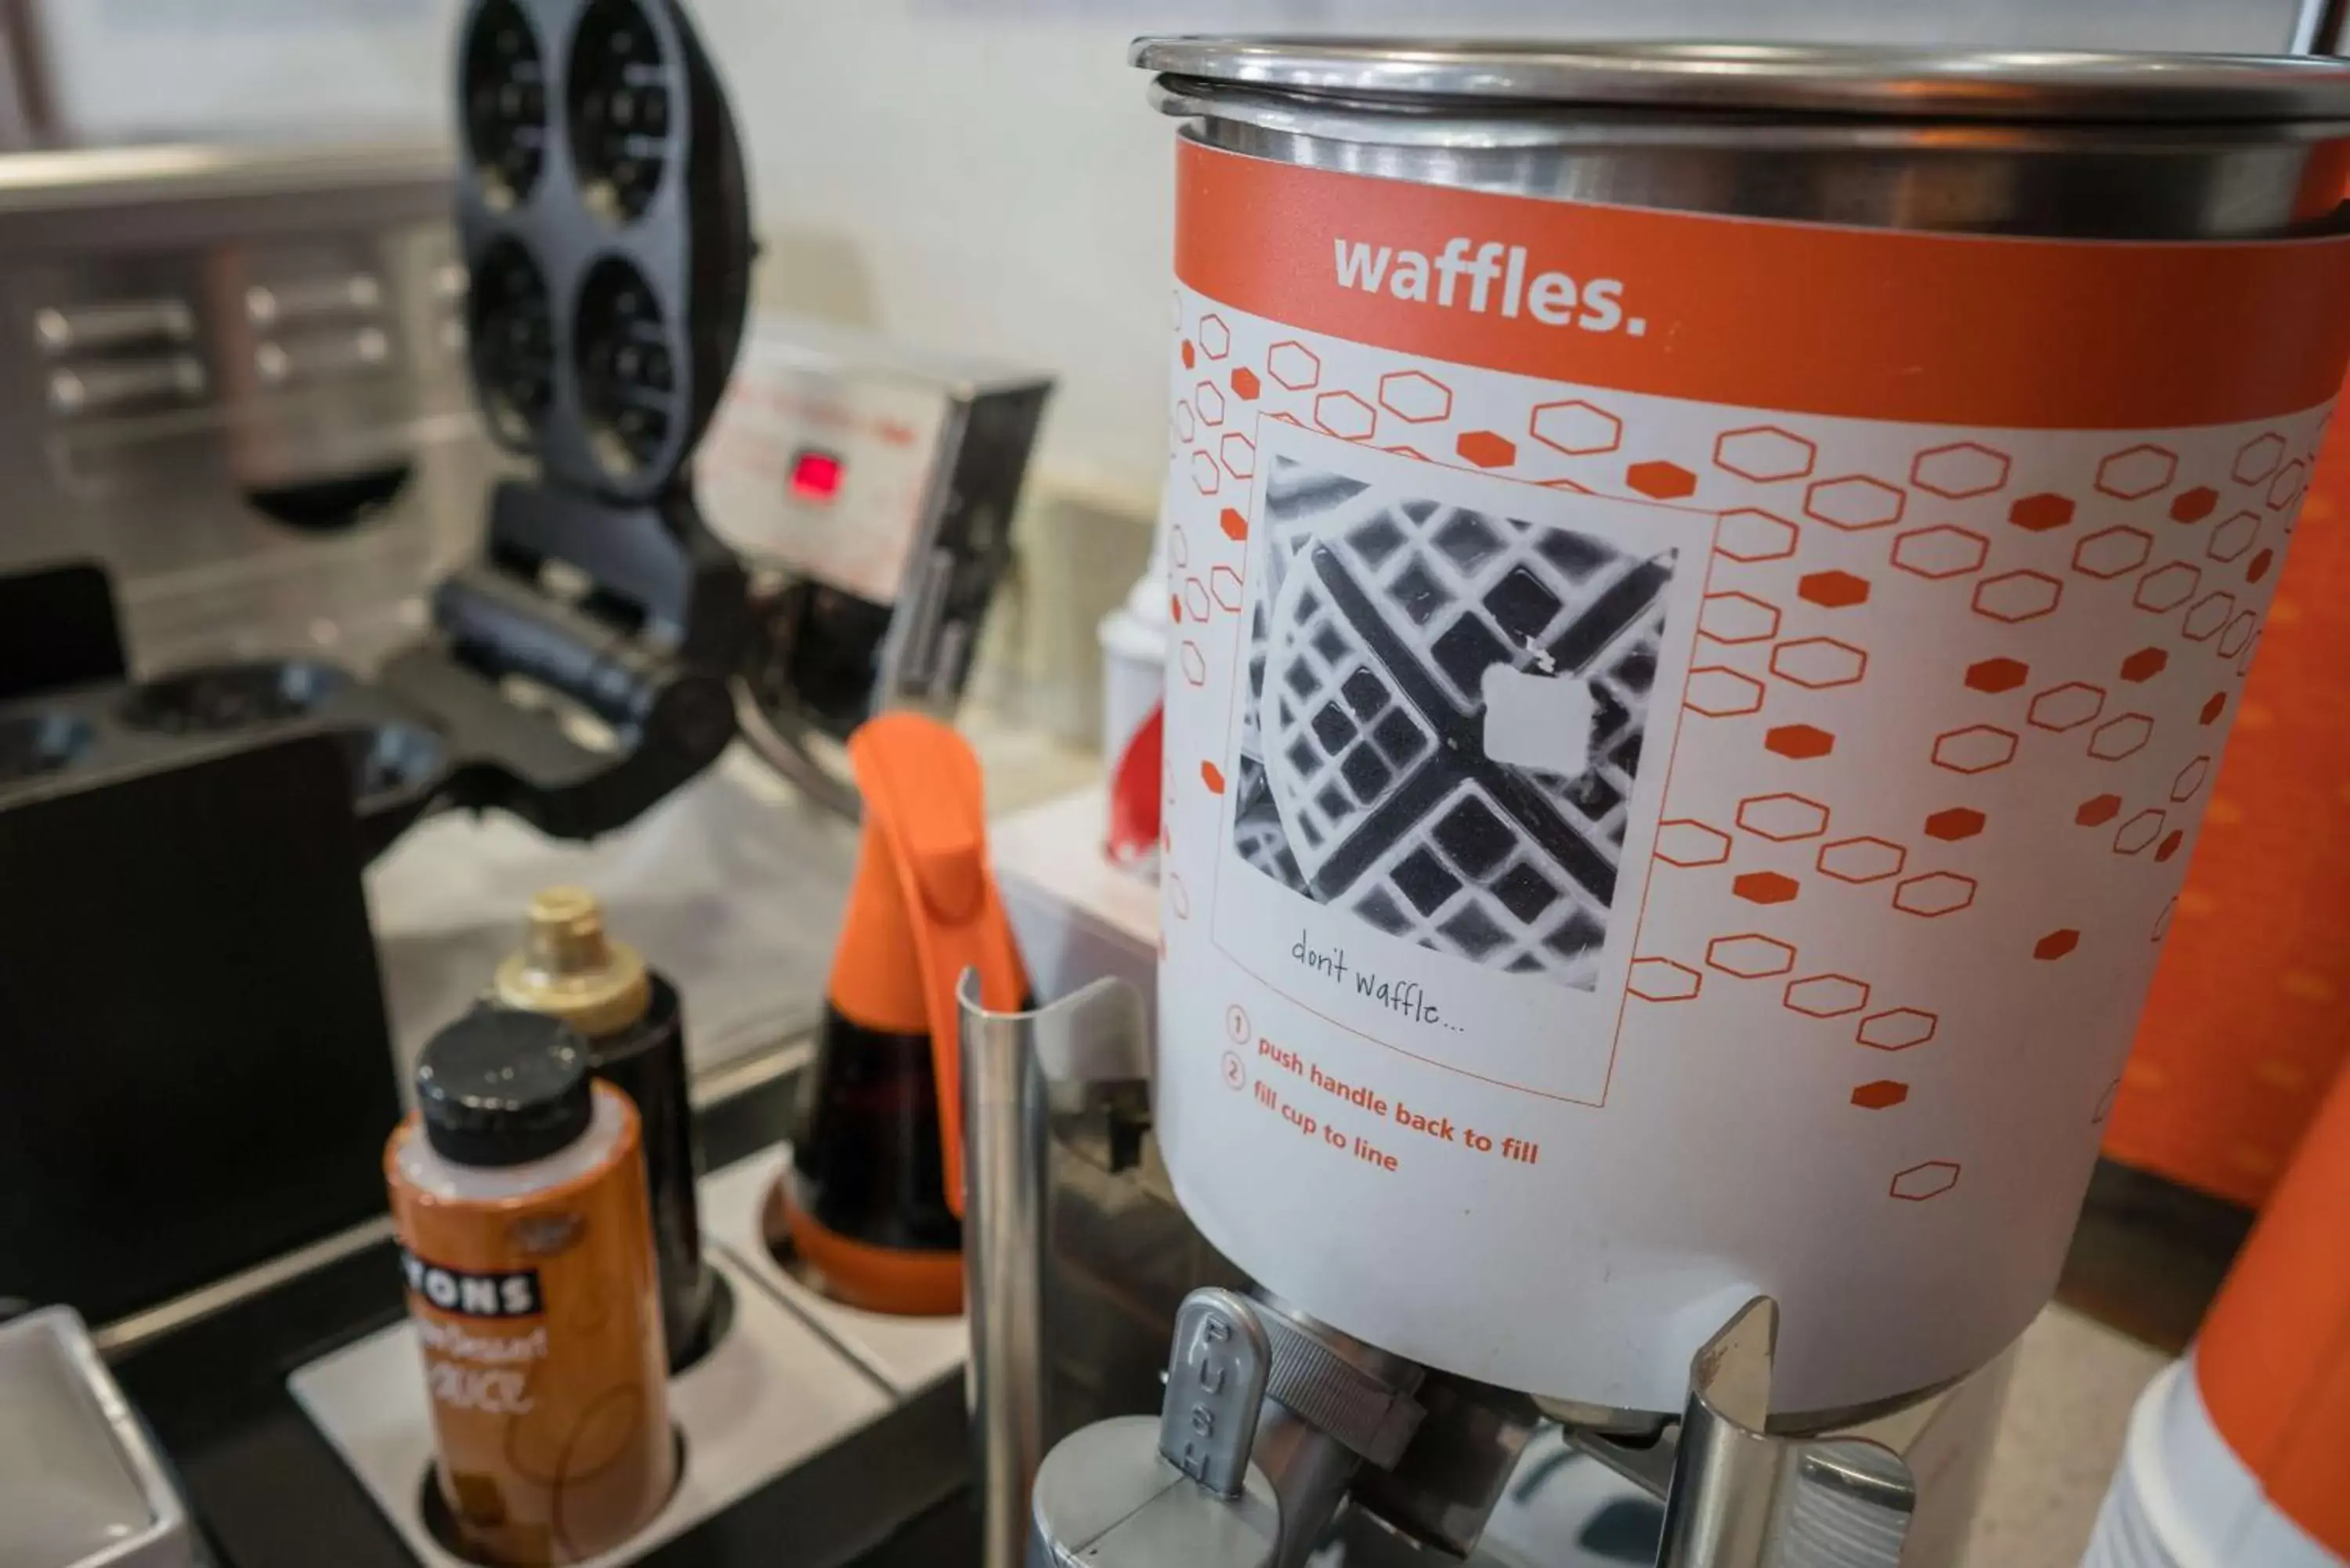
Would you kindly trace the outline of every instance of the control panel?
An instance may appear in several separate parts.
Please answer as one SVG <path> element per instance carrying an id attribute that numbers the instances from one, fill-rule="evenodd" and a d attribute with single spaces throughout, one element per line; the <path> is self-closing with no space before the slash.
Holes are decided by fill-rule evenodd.
<path id="1" fill-rule="evenodd" d="M 754 568 L 759 627 L 746 681 L 753 708 L 771 725 L 840 737 L 875 712 L 898 705 L 950 711 L 963 689 L 982 618 L 1010 556 L 1009 526 L 1051 381 L 1031 371 L 923 352 L 868 334 L 791 317 L 769 316 L 756 320 L 696 466 L 696 498 L 712 528 Z"/>

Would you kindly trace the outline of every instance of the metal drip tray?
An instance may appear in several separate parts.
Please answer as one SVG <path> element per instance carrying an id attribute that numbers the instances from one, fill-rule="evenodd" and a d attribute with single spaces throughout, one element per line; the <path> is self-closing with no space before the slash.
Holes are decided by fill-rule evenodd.
<path id="1" fill-rule="evenodd" d="M 196 1561 L 187 1516 L 136 1417 L 100 1361 L 78 1314 L 55 1307 L 0 1327 L 0 1568 L 192 1568 Z"/>

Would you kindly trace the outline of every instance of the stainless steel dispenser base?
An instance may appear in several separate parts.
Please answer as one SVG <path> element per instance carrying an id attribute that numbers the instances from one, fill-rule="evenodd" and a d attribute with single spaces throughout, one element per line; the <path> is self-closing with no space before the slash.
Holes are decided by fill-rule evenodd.
<path id="1" fill-rule="evenodd" d="M 1939 1568 L 1956 1560 L 1981 1486 L 1985 1442 L 2010 1371 L 2006 1355 L 1975 1374 L 1856 1421 L 1797 1433 L 1769 1430 L 1768 1406 L 1777 1305 L 1761 1296 L 1741 1310 L 1693 1358 L 1689 1405 L 1681 1418 L 1643 1443 L 1568 1428 L 1568 1439 L 1666 1503 L 1658 1568 Z M 1036 1482 L 1027 1560 L 1032 1568 L 1081 1562 L 1088 1568 L 1171 1568 L 1178 1563 L 1212 1568 L 1291 1568 L 1305 1562 L 1348 1498 L 1405 1533 L 1454 1555 L 1469 1553 L 1522 1450 L 1525 1428 L 1511 1442 L 1473 1441 L 1468 1428 L 1422 1426 L 1394 1467 L 1354 1469 L 1362 1457 L 1348 1449 L 1336 1470 L 1327 1461 L 1346 1446 L 1272 1395 L 1248 1428 L 1258 1443 L 1245 1486 L 1222 1491 L 1205 1479 L 1184 1490 L 1183 1434 L 1200 1429 L 1204 1407 L 1188 1378 L 1181 1330 L 1158 1438 L 1158 1464 L 1145 1464 L 1133 1418 L 1086 1428 L 1055 1448 Z M 1452 1485 L 1441 1534 L 1418 1516 L 1399 1517 L 1375 1479 L 1398 1469 L 1431 1442 Z M 1200 1292 L 1222 1300 L 1260 1335 L 1278 1307 L 1242 1303 L 1224 1292 Z M 1097 1529 L 1107 1520 L 1146 1516 L 1182 1522 L 1168 1531 Z M 1484 1513 L 1469 1519 L 1463 1502 L 1482 1498 Z M 1205 1555 L 1208 1542 L 1223 1542 L 1230 1555 Z M 1180 1540 L 1183 1555 L 1163 1555 L 1161 1545 Z M 1267 1444 L 1285 1418 L 1286 1439 Z"/>
<path id="2" fill-rule="evenodd" d="M 1196 1291 L 1177 1318 L 1174 1355 L 1159 1421 L 1125 1417 L 1080 1428 L 1039 1456 L 1046 1427 L 1043 1278 L 1054 1244 L 1053 1108 L 1141 1089 L 1149 1058 L 1137 1000 L 1120 981 L 1104 981 L 1035 1013 L 987 1013 L 965 986 L 962 1029 L 970 1203 L 966 1244 L 973 1313 L 973 1432 L 985 1506 L 985 1568 L 1082 1563 L 1087 1568 L 1294 1568 L 1348 1501 L 1399 1533 L 1457 1558 L 1471 1552 L 1540 1417 L 1560 1420 L 1566 1439 L 1666 1504 L 1659 1568 L 1946 1568 L 1957 1561 L 1977 1499 L 2012 1352 L 1961 1379 L 1863 1413 L 1774 1430 L 1769 1407 L 1779 1308 L 1768 1296 L 1751 1300 L 1692 1358 L 1688 1403 L 1679 1419 L 1562 1406 L 1420 1368 L 1336 1332 L 1275 1301 Z M 1200 1357 L 1201 1324 L 1211 1320 L 1243 1347 L 1263 1339 L 1272 1354 Z"/>
<path id="3" fill-rule="evenodd" d="M 1772 1366 L 1779 1314 L 1770 1297 L 1757 1297 L 1738 1312 L 1692 1359 L 1689 1401 L 1679 1422 L 1644 1447 L 1569 1427 L 1568 1440 L 1663 1499 L 1667 1508 L 1659 1568 L 1939 1568 L 1956 1561 L 1981 1490 L 1989 1440 L 2012 1366 L 2012 1348 L 1970 1375 L 1857 1418 L 1796 1432 L 1773 1431 L 1769 1420 Z"/>

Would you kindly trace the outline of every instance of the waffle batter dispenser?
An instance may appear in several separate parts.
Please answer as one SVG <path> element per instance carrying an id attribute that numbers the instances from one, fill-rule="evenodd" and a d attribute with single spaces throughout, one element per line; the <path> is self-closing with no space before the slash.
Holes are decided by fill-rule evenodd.
<path id="1" fill-rule="evenodd" d="M 951 1315 L 963 1309 L 963 1168 L 956 981 L 968 970 L 997 1007 L 1017 1008 L 1026 990 L 1022 967 L 986 861 L 984 805 L 980 766 L 966 742 L 944 723 L 903 711 L 871 720 L 851 735 L 846 751 L 864 805 L 864 834 L 827 994 L 806 1126 L 769 1205 L 769 1244 L 811 1283 L 840 1301 L 868 1310 L 917 1315 Z"/>
<path id="2" fill-rule="evenodd" d="M 1194 1293 L 1177 1317 L 1163 1408 L 1079 1429 L 1037 1467 L 1024 1519 L 989 1495 L 993 1560 L 1097 1567 L 1302 1564 L 1346 1504 L 1440 1552 L 1470 1553 L 1539 1419 L 1665 1500 L 1659 1561 L 1675 1565 L 1949 1564 L 1962 1545 L 2011 1347 L 2052 1293 L 2350 343 L 2350 246 L 2337 236 L 2350 72 L 2340 61 L 2220 59 L 1180 38 L 1136 47 L 1178 131 L 1171 456 L 1162 515 L 1174 601 L 1164 726 L 1164 857 L 1151 1131 L 1185 1216 L 1253 1285 Z M 975 1012 L 967 1041 L 1029 1037 L 1040 1073 L 1068 1060 L 1066 1016 Z M 987 1218 L 1029 1199 L 979 1183 L 976 1234 L 1017 1239 Z M 2256 123 L 2272 181 L 2233 162 Z M 1004 1421 L 1003 1472 L 1024 1471 L 1024 1428 Z M 2133 330 L 2218 314 L 2219 336 Z"/>

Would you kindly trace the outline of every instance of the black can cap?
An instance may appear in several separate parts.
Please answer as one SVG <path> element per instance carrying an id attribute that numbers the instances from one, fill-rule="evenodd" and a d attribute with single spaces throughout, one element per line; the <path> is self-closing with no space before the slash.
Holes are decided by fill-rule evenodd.
<path id="1" fill-rule="evenodd" d="M 492 1168 L 514 1166 L 551 1156 L 570 1145 L 589 1128 L 593 1113 L 588 1047 L 569 1024 L 542 1014 L 481 1005 L 442 1029 L 424 1047 L 415 1075 L 416 1098 L 428 1141 L 436 1153 L 460 1165 Z"/>

